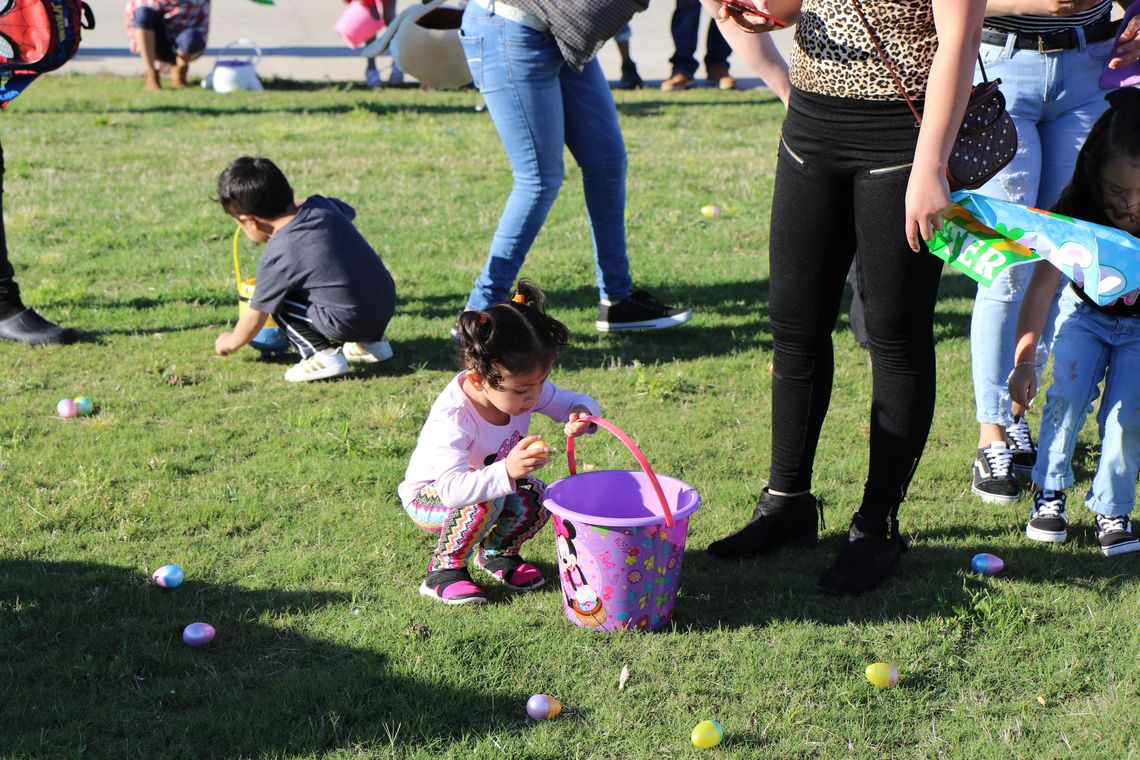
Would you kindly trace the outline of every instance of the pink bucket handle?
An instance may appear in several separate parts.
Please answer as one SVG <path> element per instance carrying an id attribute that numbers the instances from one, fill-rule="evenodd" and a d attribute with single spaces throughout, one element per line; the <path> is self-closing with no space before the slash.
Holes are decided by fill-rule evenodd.
<path id="1" fill-rule="evenodd" d="M 666 527 L 671 529 L 674 525 L 674 521 L 658 479 L 654 471 L 641 451 L 628 435 L 614 424 L 600 417 L 594 416 L 587 416 L 579 418 L 609 431 L 625 445 L 645 472 L 658 498 L 663 514 Z M 571 476 L 578 474 L 574 454 L 574 438 L 569 436 L 567 444 L 567 454 L 569 471 Z"/>

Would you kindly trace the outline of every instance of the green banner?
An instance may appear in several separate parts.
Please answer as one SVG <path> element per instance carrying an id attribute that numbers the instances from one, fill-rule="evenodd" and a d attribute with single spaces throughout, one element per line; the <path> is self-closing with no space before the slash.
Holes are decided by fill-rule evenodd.
<path id="1" fill-rule="evenodd" d="M 942 229 L 935 232 L 934 239 L 927 243 L 930 252 L 967 276 L 989 288 L 1000 273 L 1012 266 L 1040 259 L 1034 251 L 1014 241 L 997 231 L 979 222 L 958 203 L 953 203 L 944 217 Z"/>

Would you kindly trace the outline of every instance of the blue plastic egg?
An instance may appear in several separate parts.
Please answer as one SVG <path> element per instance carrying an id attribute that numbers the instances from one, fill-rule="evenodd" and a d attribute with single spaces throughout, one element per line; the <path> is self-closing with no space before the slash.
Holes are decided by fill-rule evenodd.
<path id="1" fill-rule="evenodd" d="M 197 622 L 187 625 L 183 631 L 182 636 L 184 642 L 187 646 L 194 647 L 200 647 L 209 643 L 215 638 L 216 632 L 215 627 L 203 622 Z"/>
<path id="2" fill-rule="evenodd" d="M 971 568 L 973 572 L 991 575 L 1000 572 L 1004 567 L 1004 563 L 1002 559 L 994 555 L 987 553 L 979 553 L 974 556 L 971 561 Z"/>
<path id="3" fill-rule="evenodd" d="M 184 577 L 184 572 L 178 565 L 174 564 L 160 566 L 152 575 L 152 579 L 155 584 L 163 588 L 175 588 L 182 584 Z"/>

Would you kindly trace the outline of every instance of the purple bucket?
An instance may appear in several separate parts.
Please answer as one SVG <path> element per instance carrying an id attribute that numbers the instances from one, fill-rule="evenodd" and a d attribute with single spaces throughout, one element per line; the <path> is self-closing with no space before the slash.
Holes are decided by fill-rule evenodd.
<path id="1" fill-rule="evenodd" d="M 570 621 L 579 626 L 607 631 L 631 628 L 654 631 L 670 623 L 679 584 L 689 516 L 701 506 L 700 496 L 692 486 L 673 478 L 656 475 L 636 446 L 622 431 L 606 421 L 596 417 L 589 420 L 614 433 L 628 447 L 645 471 L 596 471 L 577 474 L 573 456 L 573 438 L 567 442 L 571 476 L 548 485 L 543 503 L 553 516 L 564 612 Z"/>

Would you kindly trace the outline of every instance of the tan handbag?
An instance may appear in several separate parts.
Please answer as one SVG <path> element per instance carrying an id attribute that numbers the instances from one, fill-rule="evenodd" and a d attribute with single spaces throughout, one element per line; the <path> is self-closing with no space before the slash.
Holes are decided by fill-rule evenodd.
<path id="1" fill-rule="evenodd" d="M 979 60 L 983 81 L 973 86 L 963 119 L 948 159 L 946 174 L 951 190 L 979 188 L 1012 161 L 1017 149 L 1017 134 L 1015 125 L 1007 111 L 1004 96 L 998 88 L 1001 79 L 988 80 L 979 55 Z M 871 40 L 881 61 L 887 69 L 920 126 L 922 118 L 885 55 L 857 0 L 851 0 Z"/>
<path id="2" fill-rule="evenodd" d="M 463 11 L 453 7 L 443 7 L 444 0 L 433 0 L 426 4 L 409 7 L 399 14 L 380 37 L 362 50 L 362 56 L 373 57 L 390 51 L 394 62 L 401 70 L 417 79 L 425 87 L 436 89 L 455 89 L 471 82 L 472 78 L 459 38 L 459 32 Z"/>

